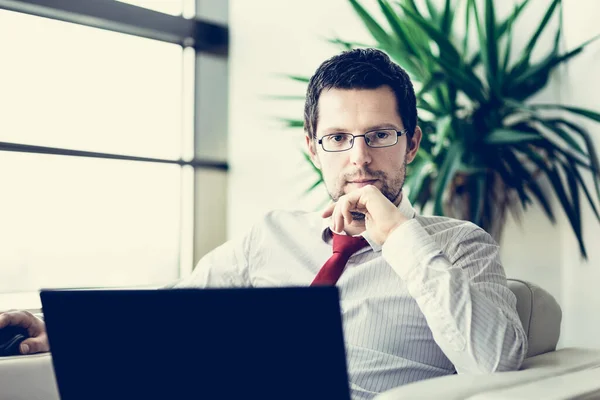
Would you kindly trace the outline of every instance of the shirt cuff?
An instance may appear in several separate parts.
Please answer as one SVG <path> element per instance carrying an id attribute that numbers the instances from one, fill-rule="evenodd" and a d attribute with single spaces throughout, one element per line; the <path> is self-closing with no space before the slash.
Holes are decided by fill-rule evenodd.
<path id="1" fill-rule="evenodd" d="M 390 234 L 382 247 L 382 256 L 403 280 L 407 280 L 413 270 L 417 268 L 421 265 L 428 265 L 431 259 L 442 254 L 441 248 L 430 236 L 428 232 L 423 228 L 417 220 L 413 218 L 403 223 Z"/>

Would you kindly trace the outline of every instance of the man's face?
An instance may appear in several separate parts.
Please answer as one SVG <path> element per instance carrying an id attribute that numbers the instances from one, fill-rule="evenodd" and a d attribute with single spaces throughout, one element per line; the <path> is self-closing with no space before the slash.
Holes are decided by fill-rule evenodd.
<path id="1" fill-rule="evenodd" d="M 421 137 L 421 132 L 418 126 L 411 142 L 407 142 L 406 134 L 399 137 L 397 145 L 381 148 L 368 147 L 363 137 L 355 138 L 353 147 L 349 150 L 341 152 L 325 152 L 317 141 L 325 135 L 337 133 L 350 133 L 354 135 L 362 135 L 374 129 L 392 128 L 399 131 L 405 129 L 402 120 L 397 110 L 397 103 L 393 90 L 388 86 L 382 86 L 376 89 L 336 89 L 324 90 L 319 97 L 318 110 L 318 122 L 316 130 L 316 140 L 311 140 L 307 135 L 306 140 L 311 158 L 316 166 L 322 171 L 324 182 L 331 197 L 335 202 L 344 194 L 370 184 L 376 186 L 390 201 L 398 205 L 406 171 L 406 164 L 412 162 L 417 152 Z"/>

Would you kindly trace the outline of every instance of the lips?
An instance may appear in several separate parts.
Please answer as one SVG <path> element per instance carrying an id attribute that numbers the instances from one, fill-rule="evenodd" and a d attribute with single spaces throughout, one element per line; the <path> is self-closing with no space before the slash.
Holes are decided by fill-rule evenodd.
<path id="1" fill-rule="evenodd" d="M 376 179 L 361 179 L 357 180 L 349 181 L 349 183 L 364 184 L 371 184 L 378 180 Z"/>
<path id="2" fill-rule="evenodd" d="M 354 186 L 352 187 L 361 188 L 370 185 L 376 185 L 374 184 L 378 181 L 375 179 L 368 180 L 366 179 L 358 179 L 360 180 L 348 181 L 348 184 Z"/>

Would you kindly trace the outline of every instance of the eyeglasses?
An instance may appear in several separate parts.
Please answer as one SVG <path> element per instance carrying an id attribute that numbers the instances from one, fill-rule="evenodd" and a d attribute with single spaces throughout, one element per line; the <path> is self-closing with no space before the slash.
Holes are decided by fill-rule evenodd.
<path id="1" fill-rule="evenodd" d="M 348 133 L 338 133 L 325 135 L 318 140 L 324 151 L 331 152 L 339 152 L 346 151 L 352 148 L 354 143 L 354 139 L 358 137 L 363 137 L 367 145 L 372 148 L 378 148 L 394 146 L 398 141 L 398 137 L 408 132 L 404 129 L 399 131 L 394 129 L 379 129 L 377 130 L 370 131 L 362 135 L 355 135 Z"/>

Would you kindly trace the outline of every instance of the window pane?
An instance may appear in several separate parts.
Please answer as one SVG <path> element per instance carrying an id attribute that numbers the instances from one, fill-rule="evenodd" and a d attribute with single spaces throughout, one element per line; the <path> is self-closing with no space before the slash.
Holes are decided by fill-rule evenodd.
<path id="1" fill-rule="evenodd" d="M 182 48 L 177 45 L 9 11 L 0 10 L 0 89 L 0 141 L 103 152 L 170 158 L 179 158 L 181 154 L 182 64 Z"/>
<path id="2" fill-rule="evenodd" d="M 0 292 L 30 291 L 45 287 L 123 286 L 163 284 L 175 280 L 179 275 L 180 181 L 181 167 L 174 165 L 42 155 L 0 152 L 0 245 Z"/>

